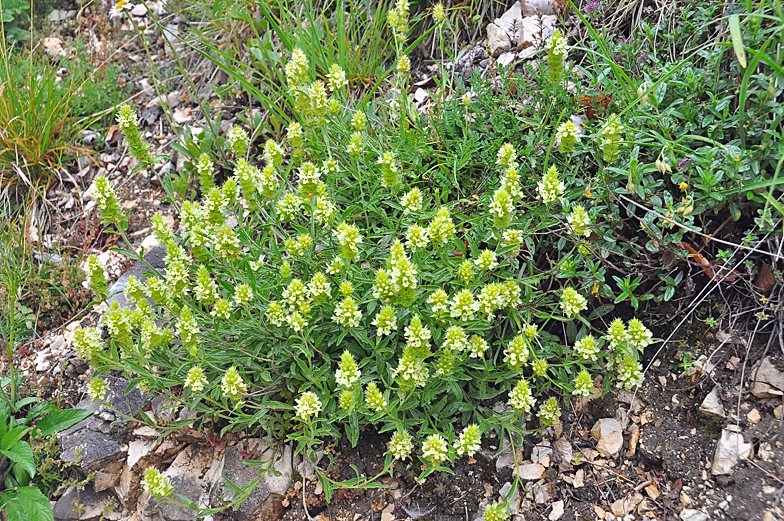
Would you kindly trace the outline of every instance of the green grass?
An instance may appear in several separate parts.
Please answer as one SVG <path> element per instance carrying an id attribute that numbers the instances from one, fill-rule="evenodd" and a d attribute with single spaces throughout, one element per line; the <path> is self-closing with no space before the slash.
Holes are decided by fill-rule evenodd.
<path id="1" fill-rule="evenodd" d="M 91 153 L 79 143 L 80 133 L 85 129 L 102 130 L 109 123 L 111 114 L 106 111 L 125 98 L 127 90 L 116 87 L 117 66 L 104 64 L 94 67 L 79 50 L 81 44 L 76 41 L 77 59 L 63 59 L 55 66 L 51 59 L 31 50 L 13 49 L 2 40 L 0 44 L 0 129 L 0 174 L 3 185 L 20 181 L 33 188 L 41 181 L 47 182 L 58 168 L 79 153 Z"/>

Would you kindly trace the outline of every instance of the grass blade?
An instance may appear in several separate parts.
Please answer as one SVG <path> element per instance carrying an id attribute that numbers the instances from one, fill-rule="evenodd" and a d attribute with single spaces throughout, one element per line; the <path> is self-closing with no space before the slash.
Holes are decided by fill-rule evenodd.
<path id="1" fill-rule="evenodd" d="M 740 26 L 739 15 L 737 14 L 733 14 L 728 17 L 731 38 L 734 49 L 739 62 L 742 68 L 746 69 L 747 63 L 742 34 Z"/>

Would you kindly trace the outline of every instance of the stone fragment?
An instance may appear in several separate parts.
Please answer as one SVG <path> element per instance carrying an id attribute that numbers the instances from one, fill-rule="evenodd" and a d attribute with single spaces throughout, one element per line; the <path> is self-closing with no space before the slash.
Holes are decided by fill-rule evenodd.
<path id="1" fill-rule="evenodd" d="M 616 398 L 617 401 L 631 406 L 631 411 L 635 414 L 641 413 L 645 406 L 644 402 L 632 392 L 621 388 L 617 393 Z M 585 133 L 583 126 L 587 119 L 585 117 L 578 115 L 571 115 L 570 120 L 577 126 L 578 132 L 581 135 Z"/>
<path id="2" fill-rule="evenodd" d="M 514 474 L 522 480 L 527 481 L 533 481 L 546 478 L 546 471 L 545 467 L 538 463 L 531 463 L 529 464 L 524 464 L 519 466 Z"/>
<path id="3" fill-rule="evenodd" d="M 51 360 L 54 354 L 49 350 L 38 352 L 34 363 L 37 372 L 44 372 L 48 371 L 51 367 Z"/>
<path id="4" fill-rule="evenodd" d="M 94 487 L 96 492 L 100 492 L 114 487 L 119 480 L 123 469 L 124 462 L 120 460 L 110 463 L 104 467 L 97 471 L 95 480 L 94 481 Z"/>
<path id="5" fill-rule="evenodd" d="M 504 30 L 494 23 L 490 23 L 487 27 L 488 44 L 489 44 L 491 55 L 495 57 L 510 50 L 512 46 L 511 40 Z"/>
<path id="6" fill-rule="evenodd" d="M 775 419 L 779 420 L 782 416 L 782 409 L 783 409 L 782 405 L 778 405 L 773 411 Z"/>
<path id="7" fill-rule="evenodd" d="M 528 46 L 520 52 L 517 54 L 518 60 L 522 61 L 527 60 L 533 57 L 537 53 L 538 49 L 532 46 Z"/>
<path id="8" fill-rule="evenodd" d="M 533 16 L 554 14 L 558 6 L 557 0 L 522 0 L 522 14 L 526 17 Z"/>
<path id="9" fill-rule="evenodd" d="M 429 95 L 428 91 L 420 87 L 415 91 L 414 96 L 415 101 L 419 104 L 421 104 L 426 101 L 429 97 Z"/>
<path id="10" fill-rule="evenodd" d="M 106 422 L 94 417 L 84 420 L 93 422 L 85 425 L 81 421 L 77 426 L 82 425 L 82 428 L 71 431 L 72 427 L 58 436 L 62 451 L 60 459 L 69 462 L 78 462 L 82 469 L 89 472 L 100 470 L 115 461 L 122 460 L 125 456 L 125 452 L 119 443 L 106 433 L 97 429 Z"/>
<path id="11" fill-rule="evenodd" d="M 135 276 L 143 285 L 148 277 L 143 274 L 149 272 L 151 266 L 157 270 L 163 271 L 165 267 L 164 258 L 166 254 L 166 247 L 163 245 L 158 245 L 145 252 L 144 257 L 145 262 L 140 261 L 135 264 L 128 270 L 120 276 L 118 280 L 111 286 L 109 293 L 111 296 L 107 301 L 107 305 L 111 305 L 112 302 L 117 301 L 121 308 L 133 308 L 134 306 L 125 299 L 124 290 L 130 276 Z"/>
<path id="12" fill-rule="evenodd" d="M 507 36 L 509 38 L 512 45 L 516 45 L 521 42 L 523 37 L 522 24 L 523 16 L 521 2 L 514 2 L 510 8 L 498 19 L 494 20 L 494 22 Z"/>
<path id="13" fill-rule="evenodd" d="M 301 476 L 307 479 L 315 479 L 315 468 L 324 456 L 324 450 L 318 450 L 316 453 L 316 461 L 311 461 L 308 457 L 302 456 L 295 458 L 296 463 L 295 467 Z"/>
<path id="14" fill-rule="evenodd" d="M 470 82 L 473 72 L 475 62 L 479 62 L 480 67 L 484 68 L 489 64 L 490 60 L 484 46 L 478 45 L 471 49 L 467 50 L 458 58 L 454 64 L 455 72 L 460 75 L 465 82 Z"/>
<path id="15" fill-rule="evenodd" d="M 170 503 L 167 498 L 159 500 L 148 496 L 147 500 L 141 510 L 142 518 L 151 521 L 195 521 L 198 512 L 175 503 Z M 208 499 L 199 481 L 195 476 L 188 474 L 170 474 L 168 470 L 163 474 L 171 480 L 175 496 L 178 494 L 186 497 L 201 507 L 207 507 Z"/>
<path id="16" fill-rule="evenodd" d="M 539 484 L 535 484 L 532 488 L 535 503 L 540 504 L 544 504 L 550 502 L 550 495 L 545 486 Z"/>
<path id="17" fill-rule="evenodd" d="M 722 418 L 727 417 L 719 395 L 720 391 L 720 386 L 715 386 L 705 398 L 700 406 L 699 410 L 704 414 L 710 416 L 714 416 Z"/>
<path id="18" fill-rule="evenodd" d="M 634 492 L 634 493 L 624 498 L 619 499 L 612 503 L 611 508 L 612 513 L 617 517 L 622 518 L 633 511 L 643 500 L 643 496 L 638 492 Z"/>
<path id="19" fill-rule="evenodd" d="M 559 471 L 566 472 L 573 470 L 572 462 L 573 458 L 573 449 L 570 443 L 565 438 L 561 438 L 553 442 L 552 447 L 554 451 L 552 455 L 553 464 L 558 466 Z"/>
<path id="20" fill-rule="evenodd" d="M 522 37 L 516 42 L 516 45 L 533 46 L 537 48 L 541 48 L 549 37 L 553 34 L 557 19 L 555 15 L 547 15 L 540 17 L 536 16 L 526 17 L 522 19 Z"/>
<path id="21" fill-rule="evenodd" d="M 636 456 L 637 447 L 641 435 L 641 431 L 638 425 L 634 424 L 629 428 L 630 436 L 628 456 L 630 458 Z"/>
<path id="22" fill-rule="evenodd" d="M 141 17 L 146 15 L 147 13 L 147 8 L 145 5 L 140 3 L 141 4 L 137 4 L 133 7 L 131 11 L 131 15 L 135 17 Z"/>
<path id="23" fill-rule="evenodd" d="M 496 459 L 496 468 L 497 472 L 501 472 L 504 468 L 511 468 L 514 466 L 515 458 L 510 442 L 505 438 L 503 441 L 502 450 Z"/>
<path id="24" fill-rule="evenodd" d="M 534 463 L 539 463 L 545 467 L 549 467 L 550 463 L 550 459 L 553 451 L 552 447 L 548 445 L 543 444 L 534 446 L 532 450 L 532 458 L 531 458 Z M 550 444 L 545 441 L 544 443 Z"/>
<path id="25" fill-rule="evenodd" d="M 564 501 L 560 500 L 555 502 L 554 502 L 552 506 L 552 510 L 548 517 L 548 520 L 553 521 L 557 521 L 563 516 L 564 512 Z"/>
<path id="26" fill-rule="evenodd" d="M 755 408 L 748 413 L 747 418 L 750 423 L 755 424 L 759 422 L 761 418 L 759 411 Z"/>
<path id="27" fill-rule="evenodd" d="M 597 442 L 597 449 L 600 454 L 606 457 L 615 457 L 620 451 L 623 445 L 622 427 L 619 421 L 611 418 L 605 418 L 597 421 L 591 430 L 591 434 Z"/>
<path id="28" fill-rule="evenodd" d="M 584 486 L 584 478 L 585 472 L 583 469 L 579 469 L 574 475 L 573 482 L 572 480 L 572 485 L 575 489 L 580 488 Z"/>
<path id="29" fill-rule="evenodd" d="M 260 456 L 252 458 L 265 462 L 273 461 L 273 466 L 280 475 L 276 476 L 271 472 L 267 472 L 248 497 L 234 514 L 237 521 L 248 521 L 265 518 L 278 518 L 282 516 L 284 495 L 292 483 L 291 477 L 293 472 L 292 466 L 291 445 L 286 443 L 280 451 L 268 440 L 247 440 L 246 442 L 230 447 L 226 450 L 223 460 L 222 477 L 241 487 L 255 480 L 258 476 L 259 468 L 247 465 L 242 451 L 261 452 Z M 221 495 L 225 501 L 231 501 L 234 496 L 233 491 L 221 482 L 214 489 L 212 495 L 212 505 L 219 506 Z"/>
<path id="30" fill-rule="evenodd" d="M 709 515 L 703 512 L 698 510 L 689 509 L 685 509 L 680 512 L 680 517 L 681 521 L 710 521 Z"/>
<path id="31" fill-rule="evenodd" d="M 499 56 L 496 62 L 497 64 L 505 67 L 509 67 L 514 61 L 516 57 L 516 53 L 512 52 L 505 52 Z"/>
<path id="32" fill-rule="evenodd" d="M 106 491 L 98 492 L 95 491 L 92 483 L 88 483 L 81 491 L 77 490 L 75 485 L 71 486 L 53 507 L 53 513 L 55 521 L 96 521 L 101 518 L 114 502 L 114 498 L 112 494 Z M 76 512 L 77 504 L 82 513 Z"/>
<path id="33" fill-rule="evenodd" d="M 715 451 L 714 458 L 711 469 L 712 475 L 716 475 L 731 474 L 733 468 L 743 456 L 743 458 L 750 456 L 752 445 L 745 442 L 743 436 L 733 425 L 723 429 Z"/>
<path id="34" fill-rule="evenodd" d="M 776 397 L 784 395 L 784 373 L 780 372 L 771 362 L 770 357 L 766 357 L 758 364 L 754 368 L 751 373 L 752 388 L 751 389 L 754 396 L 761 398 L 767 398 Z"/>
<path id="35" fill-rule="evenodd" d="M 57 22 L 66 20 L 75 17 L 77 13 L 77 10 L 54 9 L 48 16 L 49 21 L 53 22 Z"/>

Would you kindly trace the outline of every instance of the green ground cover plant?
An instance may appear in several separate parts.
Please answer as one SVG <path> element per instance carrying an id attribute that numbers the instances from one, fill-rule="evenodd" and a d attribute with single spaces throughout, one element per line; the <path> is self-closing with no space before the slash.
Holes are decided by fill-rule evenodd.
<path id="1" fill-rule="evenodd" d="M 324 441 L 344 435 L 353 445 L 366 427 L 389 435 L 386 472 L 399 460 L 417 459 L 423 465 L 422 478 L 479 449 L 482 437 L 493 431 L 517 444 L 524 434 L 558 425 L 564 405 L 615 386 L 634 391 L 643 381 L 642 357 L 655 335 L 633 313 L 652 301 L 672 300 L 684 275 L 661 257 L 686 258 L 682 243 L 687 232 L 707 235 L 726 218 L 738 221 L 739 248 L 758 252 L 771 232 L 780 230 L 782 69 L 767 51 L 782 42 L 781 4 L 747 2 L 724 14 L 701 7 L 682 15 L 705 29 L 685 43 L 676 33 L 660 36 L 685 58 L 671 61 L 657 54 L 653 27 L 642 23 L 635 43 L 613 41 L 581 14 L 590 38 L 575 46 L 558 30 L 549 37 L 538 62 L 522 75 L 503 74 L 492 80 L 472 79 L 471 88 L 444 76 L 439 84 L 455 86 L 432 95 L 436 109 L 424 118 L 407 94 L 412 50 L 409 4 L 400 0 L 385 15 L 395 54 L 390 66 L 363 96 L 354 98 L 336 46 L 308 54 L 326 36 L 314 25 L 309 46 L 294 38 L 268 41 L 271 81 L 260 88 L 249 80 L 236 81 L 276 117 L 235 126 L 224 135 L 185 133 L 179 151 L 187 155 L 198 186 L 193 198 L 176 197 L 170 177 L 161 180 L 179 211 L 180 230 L 174 231 L 157 215 L 151 229 L 167 250 L 165 270 L 127 281 L 125 296 L 136 308 L 111 307 L 103 317 L 106 338 L 98 327 L 77 330 L 74 347 L 96 370 L 87 392 L 99 400 L 107 388 L 100 375 L 121 371 L 137 386 L 188 407 L 220 431 L 241 430 L 292 440 L 310 457 Z M 153 157 L 140 134 L 134 109 L 122 106 L 117 119 L 139 167 L 154 171 L 163 158 Z M 95 180 L 95 195 L 104 222 L 124 236 L 129 221 L 106 178 Z M 98 258 L 89 258 L 87 274 L 97 298 L 106 298 L 108 285 Z M 159 498 L 172 495 L 171 485 L 153 468 L 145 476 L 146 489 Z M 233 173 L 221 184 L 214 174 L 221 168 Z M 491 409 L 498 399 L 508 404 L 504 413 Z M 129 258 L 144 261 L 137 252 L 122 250 Z M 326 490 L 335 485 L 318 470 Z M 585 58 L 575 69 L 570 60 L 579 55 Z M 277 13 L 265 23 L 284 23 Z M 751 58 L 744 65 L 738 45 Z M 570 117 L 585 110 L 588 120 Z M 732 266 L 733 251 L 722 260 Z"/>
<path id="2" fill-rule="evenodd" d="M 88 129 L 102 129 L 109 121 L 107 110 L 126 99 L 127 89 L 117 88 L 115 79 L 119 70 L 117 66 L 106 64 L 95 67 L 85 56 L 80 42 L 76 42 L 76 56 L 72 59 L 61 59 L 56 68 L 49 57 L 41 55 L 39 50 L 14 48 L 2 39 L 0 43 L 0 124 L 3 130 L 0 134 L 0 173 L 3 185 L 21 180 L 30 187 L 37 186 L 39 181 L 49 181 L 57 169 L 78 153 L 91 153 L 78 142 L 81 132 Z"/>
<path id="3" fill-rule="evenodd" d="M 94 412 L 78 409 L 60 409 L 54 404 L 24 390 L 23 379 L 16 367 L 14 357 L 19 338 L 30 332 L 29 314 L 22 312 L 25 308 L 19 305 L 18 296 L 23 293 L 25 283 L 34 277 L 28 246 L 13 221 L 6 220 L 0 240 L 0 281 L 2 285 L 0 292 L 0 340 L 3 346 L 4 364 L 7 369 L 0 381 L 0 511 L 8 521 L 52 520 L 53 516 L 48 497 L 56 487 L 68 479 L 67 465 L 56 459 L 57 452 L 53 445 L 54 433 L 72 426 Z"/>

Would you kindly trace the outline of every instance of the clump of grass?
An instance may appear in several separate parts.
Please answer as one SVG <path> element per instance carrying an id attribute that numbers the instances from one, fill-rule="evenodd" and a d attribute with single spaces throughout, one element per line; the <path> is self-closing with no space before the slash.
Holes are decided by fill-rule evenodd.
<path id="1" fill-rule="evenodd" d="M 97 71 L 80 53 L 72 60 L 63 60 L 56 66 L 50 59 L 31 50 L 22 54 L 0 42 L 0 172 L 4 184 L 21 180 L 30 185 L 49 178 L 71 155 L 88 152 L 77 143 L 80 133 L 97 123 L 106 122 L 101 113 L 122 99 L 125 92 L 114 87 L 117 67 L 98 67 Z"/>

